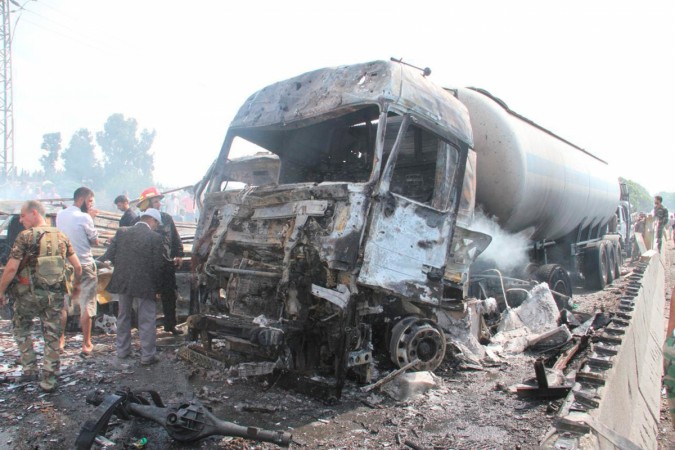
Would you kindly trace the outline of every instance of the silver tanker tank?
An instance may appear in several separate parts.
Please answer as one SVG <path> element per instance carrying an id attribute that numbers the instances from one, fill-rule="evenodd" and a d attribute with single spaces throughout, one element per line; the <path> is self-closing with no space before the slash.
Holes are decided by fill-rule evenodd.
<path id="1" fill-rule="evenodd" d="M 618 178 L 604 161 L 579 148 L 508 109 L 504 103 L 483 91 L 467 88 L 456 89 L 458 98 L 469 110 L 474 138 L 474 148 L 477 154 L 477 187 L 476 200 L 489 215 L 496 216 L 501 226 L 507 231 L 518 232 L 529 229 L 533 229 L 532 240 L 557 239 L 566 235 L 579 227 L 603 225 L 613 217 L 620 197 Z"/>

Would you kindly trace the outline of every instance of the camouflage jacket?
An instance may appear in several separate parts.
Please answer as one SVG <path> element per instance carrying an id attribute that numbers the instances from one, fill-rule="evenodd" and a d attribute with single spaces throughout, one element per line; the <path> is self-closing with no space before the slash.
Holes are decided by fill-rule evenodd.
<path id="1" fill-rule="evenodd" d="M 17 237 L 10 253 L 10 258 L 17 259 L 22 262 L 20 266 L 20 270 L 17 274 L 19 279 L 28 277 L 29 273 L 33 272 L 36 266 L 39 253 L 39 245 L 36 245 L 33 234 L 33 230 L 40 230 L 44 228 L 46 232 L 53 232 L 57 233 L 58 241 L 58 252 L 65 260 L 74 254 L 74 250 L 67 236 L 53 227 L 37 227 L 21 232 Z"/>

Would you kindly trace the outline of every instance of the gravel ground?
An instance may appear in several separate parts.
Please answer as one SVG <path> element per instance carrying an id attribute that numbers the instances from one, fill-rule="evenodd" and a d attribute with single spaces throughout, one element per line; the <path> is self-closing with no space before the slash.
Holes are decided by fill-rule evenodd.
<path id="1" fill-rule="evenodd" d="M 560 402 L 524 400 L 513 394 L 509 388 L 534 376 L 533 363 L 538 355 L 522 354 L 478 370 L 462 370 L 456 362 L 446 360 L 436 373 L 437 388 L 411 400 L 399 402 L 380 392 L 363 393 L 357 385 L 348 383 L 338 404 L 328 405 L 317 399 L 281 388 L 275 379 L 248 378 L 244 379 L 227 378 L 220 373 L 200 368 L 177 357 L 178 349 L 185 341 L 168 334 L 159 333 L 160 363 L 149 367 L 141 366 L 137 359 L 119 363 L 114 356 L 114 336 L 101 334 L 94 337 L 99 349 L 92 357 L 84 358 L 79 354 L 81 336 L 69 333 L 59 389 L 53 394 L 42 394 L 35 383 L 15 384 L 10 381 L 17 373 L 17 351 L 11 335 L 10 322 L 0 320 L 0 377 L 5 377 L 0 398 L 0 449 L 57 449 L 72 448 L 83 423 L 93 415 L 94 407 L 85 403 L 85 396 L 96 388 L 110 394 L 125 386 L 134 390 L 155 389 L 167 404 L 183 403 L 195 399 L 208 406 L 217 417 L 240 424 L 292 432 L 294 448 L 425 448 L 452 449 L 537 448 L 555 416 Z M 175 443 L 159 425 L 142 419 L 124 421 L 114 418 L 106 436 L 118 444 L 115 448 L 130 448 L 142 438 L 147 438 L 146 449 L 200 448 L 204 449 L 277 448 L 272 444 L 262 444 L 237 438 L 213 436 L 191 444 Z M 591 293 L 578 292 L 574 297 L 579 311 L 593 312 L 601 308 L 612 309 L 624 282 L 619 280 L 601 292 Z M 675 437 L 664 403 L 660 424 L 659 449 L 675 448 Z M 671 264 L 673 249 L 669 248 L 667 258 L 667 291 L 663 296 L 668 300 L 675 281 L 675 267 Z"/>

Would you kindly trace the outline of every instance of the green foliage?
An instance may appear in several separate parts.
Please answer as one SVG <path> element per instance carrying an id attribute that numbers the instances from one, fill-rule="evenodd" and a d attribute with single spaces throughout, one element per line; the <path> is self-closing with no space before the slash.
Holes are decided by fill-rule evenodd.
<path id="1" fill-rule="evenodd" d="M 72 137 L 68 146 L 63 152 L 64 170 L 64 178 L 74 184 L 89 186 L 94 189 L 100 186 L 101 168 L 96 158 L 94 151 L 93 137 L 90 131 L 84 128 L 77 131 Z"/>
<path id="2" fill-rule="evenodd" d="M 137 122 L 134 118 L 125 119 L 122 114 L 113 114 L 107 120 L 102 131 L 96 133 L 96 142 L 101 146 L 101 154 L 97 150 L 93 135 L 88 129 L 81 129 L 74 133 L 66 149 L 62 150 L 61 132 L 57 132 L 44 134 L 41 148 L 44 152 L 39 160 L 43 170 L 29 171 L 22 169 L 11 182 L 12 186 L 5 191 L 13 196 L 29 183 L 44 186 L 46 180 L 51 181 L 60 195 L 67 197 L 77 188 L 84 185 L 93 189 L 96 194 L 96 202 L 100 207 L 114 209 L 112 201 L 119 193 L 127 193 L 131 197 L 138 196 L 142 190 L 154 184 L 153 178 L 154 160 L 150 151 L 156 132 L 144 129 L 139 132 Z M 59 170 L 59 161 L 63 161 L 63 170 Z M 22 199 L 21 194 L 16 194 Z"/>
<path id="3" fill-rule="evenodd" d="M 663 205 L 668 209 L 670 214 L 671 214 L 675 213 L 675 192 L 660 192 L 656 195 L 661 195 L 663 198 Z"/>
<path id="4" fill-rule="evenodd" d="M 630 196 L 630 201 L 634 212 L 644 212 L 648 213 L 652 211 L 654 207 L 654 195 L 659 195 L 663 197 L 663 205 L 668 209 L 670 214 L 675 213 L 675 192 L 659 192 L 653 195 L 652 195 L 641 185 L 635 181 L 620 178 L 620 181 L 626 183 Z"/>
<path id="5" fill-rule="evenodd" d="M 156 132 L 143 129 L 139 135 L 137 122 L 134 118 L 125 119 L 123 115 L 118 113 L 110 116 L 104 126 L 104 130 L 97 133 L 97 141 L 102 151 L 104 159 L 104 170 L 106 177 L 106 186 L 111 191 L 140 193 L 144 188 L 153 185 L 154 158 L 150 151 Z"/>
<path id="6" fill-rule="evenodd" d="M 56 165 L 60 155 L 61 147 L 61 132 L 56 132 L 54 133 L 48 133 L 43 135 L 43 142 L 41 145 L 41 149 L 46 153 L 40 157 L 40 163 L 43 168 L 45 176 L 48 179 L 54 178 L 57 173 L 57 167 Z"/>
<path id="7" fill-rule="evenodd" d="M 646 188 L 634 181 L 620 178 L 620 181 L 626 183 L 630 197 L 630 202 L 635 212 L 650 212 L 653 208 L 653 196 L 649 194 Z"/>

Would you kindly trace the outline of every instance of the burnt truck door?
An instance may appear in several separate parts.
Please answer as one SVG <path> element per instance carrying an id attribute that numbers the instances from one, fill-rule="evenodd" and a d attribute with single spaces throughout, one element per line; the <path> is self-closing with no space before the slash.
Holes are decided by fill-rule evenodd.
<path id="1" fill-rule="evenodd" d="M 451 143 L 430 131 L 409 115 L 401 116 L 391 116 L 386 120 L 383 148 L 383 160 L 387 160 L 379 183 L 376 188 L 364 246 L 364 257 L 358 280 L 361 284 L 385 290 L 408 299 L 438 304 L 443 295 L 443 277 L 457 211 L 461 187 L 457 180 L 462 180 L 467 150 L 461 151 L 459 146 Z"/>

